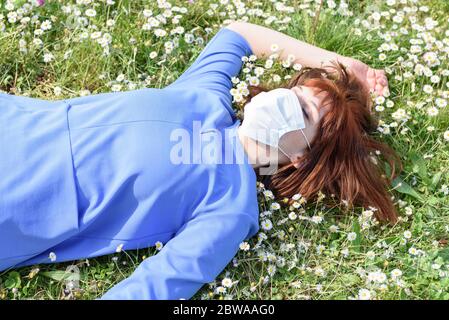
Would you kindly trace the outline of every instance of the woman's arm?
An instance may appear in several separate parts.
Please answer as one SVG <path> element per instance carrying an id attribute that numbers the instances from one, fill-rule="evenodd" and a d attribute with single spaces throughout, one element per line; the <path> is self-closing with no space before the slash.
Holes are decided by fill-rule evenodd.
<path id="1" fill-rule="evenodd" d="M 323 64 L 326 64 L 333 60 L 337 60 L 339 61 L 344 57 L 336 53 L 325 50 L 296 39 L 283 33 L 274 30 L 266 27 L 246 22 L 235 21 L 226 26 L 226 27 L 241 34 L 247 40 L 256 56 L 261 57 L 267 57 L 272 54 L 271 47 L 272 44 L 277 44 L 279 47 L 279 55 L 282 60 L 286 60 L 289 54 L 293 54 L 295 57 L 295 62 L 299 63 L 305 66 L 314 67 L 322 67 Z"/>
<path id="2" fill-rule="evenodd" d="M 213 281 L 232 260 L 237 253 L 241 242 L 256 235 L 259 230 L 258 213 L 251 214 L 231 212 L 224 205 L 215 210 L 200 212 L 182 226 L 171 240 L 167 242 L 160 252 L 142 261 L 131 275 L 114 286 L 102 296 L 100 300 L 170 300 L 189 299 L 205 284 Z"/>
<path id="3" fill-rule="evenodd" d="M 328 64 L 332 61 L 337 61 L 342 63 L 351 69 L 360 80 L 366 84 L 367 89 L 374 91 L 379 95 L 384 93 L 388 88 L 388 83 L 384 71 L 371 68 L 362 62 L 358 60 L 340 55 L 334 52 L 323 49 L 304 42 L 282 33 L 263 26 L 245 22 L 238 21 L 234 21 L 225 27 L 241 34 L 247 40 L 256 56 L 261 57 L 267 57 L 272 54 L 271 45 L 276 43 L 279 47 L 279 56 L 282 60 L 286 60 L 289 54 L 293 54 L 295 58 L 294 62 L 309 67 L 321 67 Z"/>

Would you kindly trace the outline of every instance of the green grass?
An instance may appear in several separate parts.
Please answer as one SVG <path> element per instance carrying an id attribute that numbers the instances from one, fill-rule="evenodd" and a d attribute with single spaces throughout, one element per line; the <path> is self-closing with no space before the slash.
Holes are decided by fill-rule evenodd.
<path id="1" fill-rule="evenodd" d="M 365 28 L 360 23 L 374 12 L 392 9 L 403 12 L 405 7 L 413 7 L 414 3 L 388 5 L 383 1 L 361 1 L 349 0 L 350 16 L 323 5 L 318 22 L 309 14 L 317 8 L 300 7 L 306 1 L 287 1 L 297 7 L 293 13 L 278 11 L 270 1 L 244 2 L 247 8 L 257 7 L 280 20 L 288 16 L 292 20 L 283 24 L 274 22 L 271 27 L 324 48 L 360 59 L 374 67 L 387 68 L 393 105 L 378 113 L 384 124 L 391 125 L 389 133 L 377 132 L 377 138 L 389 144 L 400 156 L 404 163 L 404 171 L 392 187 L 391 193 L 402 219 L 394 226 L 381 226 L 359 218 L 363 208 L 356 208 L 352 214 L 344 215 L 336 208 L 326 209 L 319 203 L 304 203 L 297 209 L 283 207 L 271 210 L 272 230 L 259 232 L 266 235 L 256 250 L 257 236 L 251 239 L 249 251 L 240 250 L 236 256 L 236 266 L 231 262 L 210 287 L 207 283 L 193 298 L 201 299 L 351 299 L 358 296 L 361 289 L 369 289 L 372 299 L 449 299 L 449 204 L 447 187 L 449 183 L 449 142 L 442 136 L 449 128 L 448 107 L 438 107 L 439 115 L 431 116 L 427 112 L 438 97 L 447 101 L 448 89 L 448 56 L 431 41 L 432 36 L 444 47 L 449 47 L 448 2 L 441 0 L 420 1 L 416 6 L 428 6 L 428 12 L 407 13 L 403 22 L 395 23 L 392 17 L 381 19 L 379 27 L 371 21 Z M 76 1 L 49 1 L 44 7 L 34 8 L 23 16 L 37 16 L 39 21 L 52 20 L 52 28 L 37 36 L 33 34 L 39 25 L 7 22 L 7 15 L 27 1 L 12 1 L 16 8 L 10 12 L 1 1 L 0 20 L 0 89 L 11 93 L 49 99 L 68 98 L 87 93 L 110 92 L 117 83 L 122 85 L 121 90 L 144 87 L 164 87 L 176 79 L 192 62 L 226 18 L 238 18 L 234 5 L 227 7 L 215 1 L 178 2 L 187 9 L 176 26 L 169 18 L 163 29 L 170 30 L 179 25 L 203 40 L 203 44 L 187 43 L 181 35 L 178 47 L 163 57 L 165 41 L 142 29 L 144 8 L 152 9 L 154 14 L 158 14 L 157 2 L 116 0 L 114 6 L 98 1 L 95 7 L 97 13 L 88 23 L 101 31 L 110 33 L 112 40 L 108 55 L 103 55 L 103 48 L 91 39 L 80 42 L 76 40 L 88 27 L 74 25 L 70 14 L 62 12 L 62 3 L 80 8 L 82 12 L 95 5 L 75 5 Z M 26 267 L 0 273 L 0 299 L 95 299 L 130 274 L 143 259 L 156 253 L 155 247 L 141 250 L 128 251 L 86 260 Z M 423 52 L 436 51 L 441 63 L 430 68 L 441 80 L 434 84 L 424 75 L 403 76 L 413 72 L 414 66 L 401 65 L 401 58 L 408 62 L 412 39 L 421 39 L 409 19 L 410 14 L 416 16 L 416 24 L 423 25 L 429 16 L 440 23 L 427 31 L 428 48 L 417 54 L 417 62 L 424 65 Z M 66 282 L 63 276 L 67 266 L 76 264 L 81 271 L 80 288 L 64 293 Z M 283 77 L 295 73 L 291 68 L 284 68 L 278 63 L 266 71 L 260 81 L 272 86 L 280 85 L 271 79 L 274 73 Z M 385 41 L 380 37 L 391 31 L 398 31 L 398 36 L 392 38 L 399 50 L 386 52 L 386 60 L 380 60 L 378 49 Z M 220 294 L 213 291 L 225 277 L 240 281 Z M 272 204 L 283 200 L 266 198 L 262 192 L 260 196 L 260 212 L 270 210 Z M 398 109 L 406 110 L 410 117 L 404 122 L 393 119 Z M 263 25 L 264 18 L 249 15 L 249 21 Z M 19 39 L 27 40 L 27 52 L 20 52 Z M 50 52 L 55 59 L 48 63 L 44 62 L 43 55 Z M 34 37 L 42 39 L 42 46 L 30 45 Z M 292 211 L 303 219 L 290 220 L 287 215 Z M 424 84 L 432 84 L 433 93 L 423 91 Z M 208 10 L 213 2 L 218 5 L 209 16 Z M 391 275 L 396 268 L 403 274 L 396 278 Z M 116 20 L 113 28 L 106 25 L 108 19 Z M 355 232 L 355 241 L 347 239 L 350 232 Z M 152 51 L 159 52 L 155 59 L 148 58 Z M 308 217 L 321 217 L 322 221 L 314 222 Z M 329 226 L 338 226 L 338 232 L 331 232 Z M 123 82 L 115 79 L 121 74 L 125 75 Z M 264 61 L 257 60 L 256 65 L 264 66 Z M 277 268 L 270 276 L 269 268 Z M 413 254 L 413 248 L 418 250 L 418 255 Z M 71 49 L 71 55 L 63 57 Z"/>

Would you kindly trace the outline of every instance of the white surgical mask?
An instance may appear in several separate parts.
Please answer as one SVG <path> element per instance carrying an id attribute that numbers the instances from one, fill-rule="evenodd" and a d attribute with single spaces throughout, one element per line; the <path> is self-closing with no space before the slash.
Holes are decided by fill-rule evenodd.
<path id="1" fill-rule="evenodd" d="M 285 88 L 278 88 L 267 92 L 262 92 L 253 97 L 249 103 L 245 106 L 244 113 L 244 119 L 242 124 L 240 130 L 243 135 L 270 146 L 280 149 L 286 156 L 291 157 L 287 153 L 282 150 L 279 145 L 279 141 L 283 135 L 289 132 L 300 130 L 310 149 L 311 148 L 308 140 L 302 129 L 305 128 L 304 118 L 301 106 L 297 96 L 292 90 Z"/>

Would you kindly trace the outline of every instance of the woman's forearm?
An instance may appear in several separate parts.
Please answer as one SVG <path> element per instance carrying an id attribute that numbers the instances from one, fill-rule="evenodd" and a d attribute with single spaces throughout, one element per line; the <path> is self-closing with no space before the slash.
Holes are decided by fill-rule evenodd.
<path id="1" fill-rule="evenodd" d="M 286 60 L 289 54 L 293 54 L 295 58 L 294 63 L 299 63 L 304 66 L 313 67 L 320 67 L 324 64 L 327 64 L 331 61 L 339 61 L 343 63 L 350 58 L 347 58 L 336 53 L 317 47 L 294 38 L 285 34 L 266 27 L 246 22 L 235 21 L 226 26 L 226 27 L 242 35 L 248 42 L 255 55 L 259 57 L 267 57 L 272 54 L 271 47 L 272 44 L 277 44 L 279 47 L 279 56 L 282 60 Z"/>

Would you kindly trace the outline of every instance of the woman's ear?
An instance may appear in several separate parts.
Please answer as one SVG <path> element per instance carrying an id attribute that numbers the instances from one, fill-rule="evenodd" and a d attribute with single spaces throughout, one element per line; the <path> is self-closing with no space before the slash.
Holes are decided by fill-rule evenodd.
<path id="1" fill-rule="evenodd" d="M 297 160 L 297 161 L 292 162 L 294 166 L 294 167 L 298 169 L 300 165 L 300 161 Z"/>
<path id="2" fill-rule="evenodd" d="M 301 158 L 304 154 L 303 152 L 299 152 L 292 155 L 290 159 L 292 163 L 295 167 L 295 168 L 299 168 L 299 167 L 301 163 Z"/>

